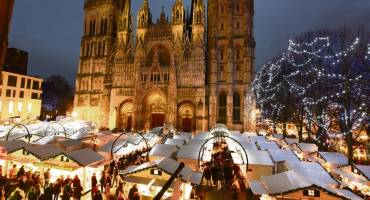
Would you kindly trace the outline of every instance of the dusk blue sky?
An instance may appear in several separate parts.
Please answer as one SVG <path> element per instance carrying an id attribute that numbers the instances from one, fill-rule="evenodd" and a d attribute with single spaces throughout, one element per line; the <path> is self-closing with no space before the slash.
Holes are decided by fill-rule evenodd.
<path id="1" fill-rule="evenodd" d="M 63 76 L 74 86 L 74 78 L 77 70 L 83 17 L 83 0 L 16 0 L 11 28 L 9 46 L 19 48 L 29 52 L 29 74 L 40 76 L 45 78 L 53 74 L 59 74 Z M 363 26 L 370 29 L 370 0 L 255 0 L 255 36 L 257 44 L 256 51 L 256 69 L 258 70 L 264 62 L 278 54 L 281 49 L 286 48 L 289 39 L 294 37 L 306 31 L 324 28 L 334 28 L 345 25 L 352 27 L 356 27 Z M 175 0 L 150 0 L 150 6 L 155 19 L 160 13 L 163 5 L 169 17 L 172 5 Z M 132 0 L 134 16 L 144 0 Z M 189 4 L 190 0 L 185 0 L 185 4 Z"/>

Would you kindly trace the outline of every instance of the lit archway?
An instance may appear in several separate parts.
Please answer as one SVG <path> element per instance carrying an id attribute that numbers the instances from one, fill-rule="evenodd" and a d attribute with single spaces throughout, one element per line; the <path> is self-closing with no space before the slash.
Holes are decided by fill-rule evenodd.
<path id="1" fill-rule="evenodd" d="M 188 100 L 187 101 L 183 101 L 178 104 L 177 119 L 178 128 L 184 132 L 190 132 L 194 131 L 195 127 L 195 119 L 196 115 L 195 110 L 195 106 L 193 102 Z"/>
<path id="2" fill-rule="evenodd" d="M 143 102 L 143 112 L 145 124 L 145 129 L 147 130 L 163 126 L 165 122 L 166 113 L 167 109 L 167 100 L 165 95 L 161 89 L 157 88 L 153 88 L 146 94 L 144 99 Z"/>
<path id="3" fill-rule="evenodd" d="M 123 102 L 122 102 L 119 109 L 118 120 L 117 128 L 128 131 L 131 131 L 133 127 L 134 113 L 134 105 L 132 101 L 133 100 L 127 100 Z"/>

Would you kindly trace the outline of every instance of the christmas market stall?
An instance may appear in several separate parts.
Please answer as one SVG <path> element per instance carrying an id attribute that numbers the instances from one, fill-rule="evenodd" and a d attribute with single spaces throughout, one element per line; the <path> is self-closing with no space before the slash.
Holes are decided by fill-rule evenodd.
<path id="1" fill-rule="evenodd" d="M 179 166 L 180 163 L 170 158 L 162 158 L 164 159 L 157 160 L 153 162 L 148 162 L 138 166 L 129 167 L 120 174 L 125 177 L 123 178 L 124 184 L 124 193 L 128 195 L 130 188 L 136 185 L 143 200 L 144 199 L 151 199 L 156 196 L 156 195 L 175 172 Z M 193 172 L 189 167 L 184 167 L 180 172 L 180 173 L 167 191 L 165 192 L 164 197 L 166 199 L 172 196 L 172 199 L 190 199 L 191 191 L 192 193 L 193 186 L 200 185 L 202 178 L 203 174 L 199 172 Z"/>

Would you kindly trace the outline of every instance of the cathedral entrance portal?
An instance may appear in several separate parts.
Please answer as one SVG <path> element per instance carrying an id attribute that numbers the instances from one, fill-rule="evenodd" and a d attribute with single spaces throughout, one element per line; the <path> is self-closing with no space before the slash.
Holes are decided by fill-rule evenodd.
<path id="1" fill-rule="evenodd" d="M 165 115 L 162 113 L 152 113 L 151 116 L 151 129 L 158 127 L 162 127 L 164 125 L 165 119 Z"/>
<path id="2" fill-rule="evenodd" d="M 161 89 L 157 88 L 152 88 L 145 97 L 143 103 L 143 108 L 145 124 L 145 130 L 163 126 L 165 122 L 166 117 L 167 105 L 167 101 L 165 96 Z"/>
<path id="3" fill-rule="evenodd" d="M 195 131 L 195 107 L 192 101 L 182 101 L 178 106 L 178 123 L 179 129 L 183 131 L 184 132 L 192 132 L 194 129 Z"/>
<path id="4" fill-rule="evenodd" d="M 118 129 L 129 131 L 131 131 L 132 128 L 133 110 L 134 107 L 132 102 L 130 101 L 125 101 L 121 104 L 119 112 L 118 126 L 117 124 Z"/>

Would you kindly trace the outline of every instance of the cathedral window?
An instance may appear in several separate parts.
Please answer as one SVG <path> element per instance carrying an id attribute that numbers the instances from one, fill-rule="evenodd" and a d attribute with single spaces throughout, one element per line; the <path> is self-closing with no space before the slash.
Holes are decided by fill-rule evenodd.
<path id="1" fill-rule="evenodd" d="M 99 57 L 101 53 L 101 43 L 99 41 L 98 46 L 98 53 L 97 53 Z"/>
<path id="2" fill-rule="evenodd" d="M 236 23 L 236 28 L 239 29 L 240 28 L 240 24 L 238 20 Z"/>
<path id="3" fill-rule="evenodd" d="M 221 92 L 220 96 L 219 94 L 218 105 L 219 103 L 218 108 L 219 106 L 218 111 L 219 111 L 218 116 L 218 122 L 220 123 L 224 123 L 226 122 L 227 110 L 227 98 L 226 93 L 222 92 Z"/>
<path id="4" fill-rule="evenodd" d="M 103 41 L 102 45 L 103 43 L 102 48 L 102 55 L 105 55 L 105 41 Z"/>
<path id="5" fill-rule="evenodd" d="M 240 107 L 241 103 L 240 105 L 240 97 L 239 93 L 235 92 L 233 96 L 233 122 L 240 122 L 240 109 L 241 111 Z"/>
<path id="6" fill-rule="evenodd" d="M 107 33 L 108 25 L 108 20 L 106 19 L 104 19 L 104 29 L 103 33 L 106 34 Z"/>
<path id="7" fill-rule="evenodd" d="M 220 50 L 220 59 L 223 60 L 224 60 L 224 54 L 223 50 Z"/>
<path id="8" fill-rule="evenodd" d="M 104 32 L 104 21 L 105 20 L 101 19 L 100 26 L 100 34 L 103 34 Z"/>
<path id="9" fill-rule="evenodd" d="M 224 30 L 224 25 L 225 24 L 221 23 L 221 30 Z"/>
<path id="10" fill-rule="evenodd" d="M 197 11 L 197 20 L 195 21 L 200 22 L 201 22 L 201 11 Z"/>

